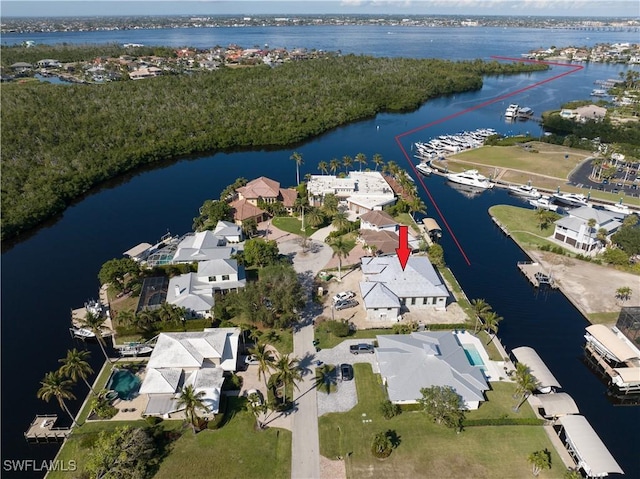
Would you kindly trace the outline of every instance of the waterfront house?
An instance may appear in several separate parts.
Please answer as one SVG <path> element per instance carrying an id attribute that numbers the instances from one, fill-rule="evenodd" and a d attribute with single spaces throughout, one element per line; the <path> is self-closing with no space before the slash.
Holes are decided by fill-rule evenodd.
<path id="1" fill-rule="evenodd" d="M 230 204 L 233 214 L 234 222 L 238 225 L 242 225 L 243 222 L 247 220 L 254 220 L 258 223 L 265 221 L 268 216 L 267 212 L 256 206 L 245 199 L 238 199 L 231 202 Z"/>
<path id="2" fill-rule="evenodd" d="M 617 231 L 622 225 L 619 215 L 605 210 L 595 209 L 587 206 L 569 210 L 568 215 L 556 221 L 553 238 L 565 244 L 577 249 L 590 252 L 602 246 L 597 238 L 597 233 L 602 227 L 607 233 L 608 238 Z M 595 219 L 595 224 L 591 229 L 588 224 L 591 219 Z"/>
<path id="3" fill-rule="evenodd" d="M 606 108 L 597 106 L 592 104 L 590 105 L 579 107 L 575 109 L 577 121 L 584 123 L 587 121 L 592 120 L 597 122 L 602 121 L 605 117 L 607 112 Z"/>
<path id="4" fill-rule="evenodd" d="M 249 203 L 255 206 L 259 206 L 260 201 L 269 204 L 273 204 L 277 202 L 281 202 L 288 212 L 292 212 L 298 192 L 294 189 L 284 189 L 280 187 L 280 183 L 276 181 L 263 176 L 249 182 L 245 186 L 241 187 L 236 190 L 240 200 L 245 200 Z"/>
<path id="5" fill-rule="evenodd" d="M 449 293 L 441 278 L 435 270 L 426 256 L 410 256 L 406 266 L 403 271 L 396 255 L 391 256 L 367 257 L 361 258 L 361 267 L 364 280 L 360 282 L 360 289 L 367 315 L 367 319 L 371 321 L 379 321 L 398 320 L 401 309 L 405 308 L 410 311 L 424 309 L 445 310 Z"/>
<path id="6" fill-rule="evenodd" d="M 196 393 L 203 391 L 203 401 L 207 407 L 207 411 L 199 411 L 200 416 L 209 418 L 218 413 L 219 403 L 225 373 L 235 372 L 237 368 L 238 348 L 240 332 L 239 328 L 208 328 L 201 332 L 160 333 L 146 368 L 146 372 L 139 393 L 147 395 L 148 399 L 143 415 L 171 418 L 181 411 L 177 406 L 179 394 L 186 385 L 193 385 Z"/>
<path id="7" fill-rule="evenodd" d="M 398 222 L 385 211 L 377 210 L 364 213 L 360 218 L 361 222 L 361 226 L 357 240 L 368 248 L 373 256 L 384 255 L 394 255 L 399 244 L 399 238 L 398 234 L 399 226 Z M 409 246 L 414 250 L 419 249 L 419 241 L 409 232 Z"/>
<path id="8" fill-rule="evenodd" d="M 215 230 L 213 231 L 208 230 L 191 234 L 186 234 L 178 244 L 172 259 L 171 263 L 191 263 L 195 262 L 229 258 L 237 252 L 237 248 L 227 245 L 230 239 L 236 240 L 238 238 L 237 234 L 237 230 L 227 230 L 227 223 L 223 224 L 219 222 L 215 229 L 224 234 L 216 234 Z M 225 235 L 230 232 L 230 236 Z"/>
<path id="9" fill-rule="evenodd" d="M 408 335 L 377 335 L 378 346 L 375 350 L 377 362 L 383 381 L 386 386 L 390 401 L 396 404 L 415 404 L 422 396 L 419 389 L 435 386 L 451 386 L 460 397 L 460 407 L 464 409 L 477 409 L 481 402 L 485 400 L 484 391 L 490 389 L 481 367 L 472 365 L 456 335 L 449 331 L 444 332 L 414 332 Z"/>
<path id="10" fill-rule="evenodd" d="M 387 213 L 383 211 L 376 210 L 365 213 L 360 217 L 361 223 L 361 230 L 384 231 L 397 232 L 399 226 L 397 221 Z"/>
<path id="11" fill-rule="evenodd" d="M 369 172 L 352 171 L 345 177 L 338 177 L 334 175 L 311 175 L 307 185 L 309 201 L 312 206 L 322 206 L 326 194 L 333 194 L 341 201 L 345 201 L 349 209 L 357 214 L 363 214 L 370 211 L 381 210 L 385 206 L 395 204 L 396 197 L 391 187 L 380 172 Z"/>

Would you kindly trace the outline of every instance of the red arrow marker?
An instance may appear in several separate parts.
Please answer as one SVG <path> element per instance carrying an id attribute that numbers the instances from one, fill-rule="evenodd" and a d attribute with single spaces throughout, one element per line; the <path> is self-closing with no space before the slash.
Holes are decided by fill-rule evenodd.
<path id="1" fill-rule="evenodd" d="M 404 270 L 408 261 L 411 251 L 408 244 L 408 226 L 399 226 L 399 246 L 396 250 L 400 264 L 404 272 Z"/>

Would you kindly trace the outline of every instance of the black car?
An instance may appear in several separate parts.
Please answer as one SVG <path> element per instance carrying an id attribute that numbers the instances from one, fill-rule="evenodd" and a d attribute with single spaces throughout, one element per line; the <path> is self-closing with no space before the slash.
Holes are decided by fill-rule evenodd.
<path id="1" fill-rule="evenodd" d="M 337 302 L 335 305 L 335 309 L 337 310 L 341 310 L 351 308 L 356 306 L 360 303 L 356 300 L 352 299 L 348 300 L 346 300 Z"/>
<path id="2" fill-rule="evenodd" d="M 354 373 L 352 365 L 345 363 L 340 365 L 340 369 L 341 377 L 343 381 L 349 381 L 353 379 L 354 375 Z"/>

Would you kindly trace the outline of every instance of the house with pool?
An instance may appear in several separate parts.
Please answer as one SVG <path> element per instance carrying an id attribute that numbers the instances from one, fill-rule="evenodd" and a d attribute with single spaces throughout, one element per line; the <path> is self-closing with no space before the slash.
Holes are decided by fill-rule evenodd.
<path id="1" fill-rule="evenodd" d="M 492 374 L 487 356 L 479 340 L 468 333 L 459 333 L 448 331 L 440 332 L 414 332 L 408 335 L 377 335 L 378 347 L 374 349 L 380 373 L 387 388 L 389 400 L 396 404 L 408 404 L 417 403 L 422 396 L 420 390 L 434 386 L 451 386 L 460 397 L 460 407 L 469 410 L 477 409 L 485 399 L 484 392 L 489 389 L 488 380 Z M 483 356 L 477 347 L 483 351 Z M 483 361 L 482 356 L 487 358 Z"/>
<path id="2" fill-rule="evenodd" d="M 178 407 L 178 397 L 185 386 L 192 385 L 196 392 L 204 392 L 203 401 L 207 406 L 207 410 L 199 413 L 202 417 L 209 418 L 218 413 L 220 397 L 225 374 L 235 372 L 237 368 L 238 348 L 240 328 L 207 328 L 201 332 L 189 332 L 161 333 L 158 337 L 155 347 L 147 365 L 147 369 L 139 393 L 148 397 L 143 416 L 156 416 L 169 419 L 182 410 Z"/>

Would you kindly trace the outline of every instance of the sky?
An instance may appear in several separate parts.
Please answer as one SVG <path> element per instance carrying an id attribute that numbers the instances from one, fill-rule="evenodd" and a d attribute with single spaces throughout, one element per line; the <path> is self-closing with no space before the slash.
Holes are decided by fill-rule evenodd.
<path id="1" fill-rule="evenodd" d="M 0 0 L 0 17 L 27 16 L 103 16 L 126 15 L 209 15 L 232 14 L 252 15 L 267 14 L 375 14 L 386 15 L 390 14 L 405 15 L 420 14 L 481 15 L 546 16 L 614 17 L 640 17 L 640 0 L 308 0 L 206 0 L 202 1 L 184 0 L 136 0 L 132 1 L 58 0 Z"/>

